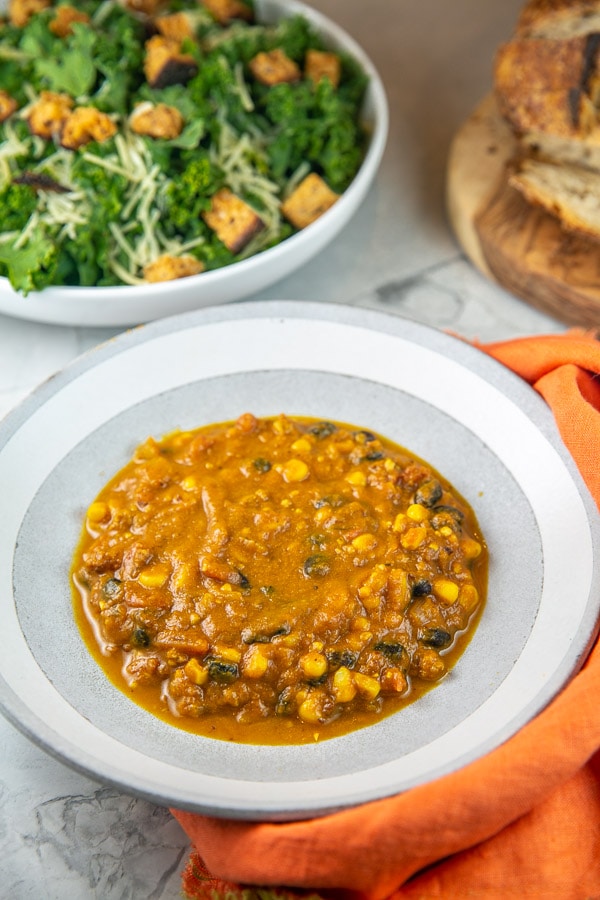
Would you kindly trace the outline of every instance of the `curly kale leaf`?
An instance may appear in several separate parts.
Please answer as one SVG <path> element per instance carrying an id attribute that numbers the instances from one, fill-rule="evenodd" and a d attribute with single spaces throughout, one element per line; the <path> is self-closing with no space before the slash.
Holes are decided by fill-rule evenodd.
<path id="1" fill-rule="evenodd" d="M 169 226 L 176 234 L 197 236 L 205 233 L 205 227 L 200 215 L 210 207 L 211 196 L 224 184 L 223 174 L 210 160 L 206 152 L 194 157 L 178 178 L 169 184 L 166 194 L 166 205 L 167 221 L 164 228 Z"/>
<path id="2" fill-rule="evenodd" d="M 1 226 L 3 232 L 22 231 L 37 206 L 37 199 L 35 191 L 29 186 L 18 184 L 9 184 L 0 194 L 0 207 L 2 211 Z"/>
<path id="3" fill-rule="evenodd" d="M 37 58 L 34 63 L 34 70 L 39 79 L 49 90 L 57 92 L 66 92 L 75 98 L 89 93 L 95 84 L 96 78 L 96 68 L 93 57 L 95 44 L 97 39 L 95 33 L 87 26 L 75 23 L 72 27 L 73 33 L 64 44 L 61 52 L 51 57 Z"/>
<path id="4" fill-rule="evenodd" d="M 57 262 L 57 250 L 56 245 L 39 232 L 31 238 L 23 247 L 15 248 L 14 243 L 8 246 L 0 242 L 0 273 L 6 275 L 14 289 L 26 295 L 32 291 L 42 289 L 53 283 Z"/>
<path id="5" fill-rule="evenodd" d="M 362 158 L 364 138 L 352 106 L 344 101 L 327 80 L 323 80 L 315 88 L 307 82 L 275 85 L 265 96 L 265 115 L 276 128 L 275 136 L 267 151 L 275 177 L 281 179 L 289 177 L 301 163 L 308 161 L 314 170 L 321 173 L 325 180 L 334 191 L 341 192 L 346 189 L 354 176 Z"/>
<path id="6" fill-rule="evenodd" d="M 269 49 L 280 48 L 285 52 L 287 56 L 301 64 L 308 49 L 325 49 L 322 41 L 309 21 L 301 16 L 294 16 L 280 22 L 273 32 L 269 42 Z"/>

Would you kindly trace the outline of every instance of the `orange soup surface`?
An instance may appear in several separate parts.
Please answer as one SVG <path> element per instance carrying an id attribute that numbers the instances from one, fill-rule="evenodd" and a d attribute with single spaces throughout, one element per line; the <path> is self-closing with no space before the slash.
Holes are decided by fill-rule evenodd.
<path id="1" fill-rule="evenodd" d="M 443 678 L 458 659 L 475 629 L 486 592 L 487 550 L 472 509 L 440 474 L 404 449 L 370 431 L 350 425 L 282 415 L 260 420 L 248 412 L 235 421 L 148 439 L 90 505 L 72 569 L 77 621 L 88 647 L 111 681 L 142 707 L 174 726 L 217 739 L 263 744 L 298 744 L 337 736 L 373 723 L 410 703 Z"/>

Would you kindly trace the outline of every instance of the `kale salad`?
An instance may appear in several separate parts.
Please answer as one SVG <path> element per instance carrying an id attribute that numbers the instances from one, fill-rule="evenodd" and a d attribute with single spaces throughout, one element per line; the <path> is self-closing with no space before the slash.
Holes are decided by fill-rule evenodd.
<path id="1" fill-rule="evenodd" d="M 347 189 L 363 161 L 367 137 L 359 117 L 368 80 L 358 63 L 346 54 L 330 51 L 306 17 L 295 15 L 274 25 L 261 23 L 252 0 L 124 0 L 76 0 L 69 5 L 48 0 L 9 0 L 6 17 L 0 21 L 0 271 L 22 295 L 53 285 L 88 286 L 135 285 L 183 277 L 225 266 L 274 246 L 318 218 Z"/>

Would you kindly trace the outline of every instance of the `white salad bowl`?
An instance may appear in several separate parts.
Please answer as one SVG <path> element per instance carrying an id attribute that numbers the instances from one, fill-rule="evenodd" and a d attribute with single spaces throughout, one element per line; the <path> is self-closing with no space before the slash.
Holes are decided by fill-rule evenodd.
<path id="1" fill-rule="evenodd" d="M 211 305 L 220 304 L 250 295 L 276 282 L 304 264 L 323 249 L 349 221 L 364 199 L 377 173 L 385 147 L 388 129 L 388 107 L 384 87 L 374 65 L 356 41 L 334 22 L 298 0 L 256 0 L 257 19 L 272 24 L 280 19 L 300 15 L 309 20 L 331 49 L 347 52 L 361 65 L 369 80 L 362 113 L 369 140 L 364 160 L 353 181 L 334 206 L 313 223 L 272 248 L 225 267 L 173 281 L 135 286 L 85 287 L 70 286 L 52 287 L 25 296 L 14 290 L 6 278 L 0 278 L 0 313 L 28 320 L 68 325 L 107 326 L 129 326 Z"/>

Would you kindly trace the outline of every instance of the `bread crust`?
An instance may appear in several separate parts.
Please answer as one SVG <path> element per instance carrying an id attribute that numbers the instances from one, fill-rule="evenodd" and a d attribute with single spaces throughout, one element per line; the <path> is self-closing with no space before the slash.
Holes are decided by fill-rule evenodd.
<path id="1" fill-rule="evenodd" d="M 517 21 L 515 36 L 522 38 L 549 37 L 560 38 L 566 38 L 590 33 L 600 29 L 600 0 L 528 0 L 523 7 Z"/>
<path id="2" fill-rule="evenodd" d="M 589 133 L 595 122 L 595 112 L 591 97 L 595 94 L 600 46 L 600 35 L 589 35 L 558 41 L 547 39 L 516 39 L 502 44 L 496 55 L 494 67 L 495 92 L 501 112 L 518 135 L 534 132 L 546 132 L 563 137 L 581 138 Z"/>

